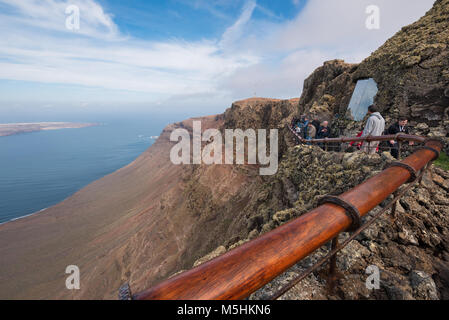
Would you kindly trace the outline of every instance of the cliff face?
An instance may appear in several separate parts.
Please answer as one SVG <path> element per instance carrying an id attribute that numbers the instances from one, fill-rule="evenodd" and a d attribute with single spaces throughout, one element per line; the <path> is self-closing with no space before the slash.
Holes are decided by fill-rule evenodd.
<path id="1" fill-rule="evenodd" d="M 376 97 L 376 101 L 383 111 L 393 117 L 400 115 L 409 115 L 416 124 L 425 123 L 429 125 L 431 135 L 446 136 L 449 132 L 449 35 L 447 31 L 449 27 L 449 0 L 438 0 L 433 7 L 423 18 L 411 25 L 405 27 L 369 57 L 361 63 L 354 75 L 354 79 L 368 77 L 374 78 L 379 85 L 379 93 Z"/>
<path id="2" fill-rule="evenodd" d="M 191 268 L 195 261 L 223 243 L 233 243 L 247 237 L 249 232 L 259 225 L 258 204 L 264 179 L 260 176 L 258 166 L 207 165 L 174 165 L 170 160 L 170 152 L 175 143 L 170 141 L 170 134 L 177 128 L 187 129 L 191 134 L 193 121 L 201 121 L 202 131 L 212 128 L 223 130 L 228 127 L 226 122 L 234 128 L 275 128 L 294 112 L 298 100 L 286 101 L 267 99 L 251 99 L 235 103 L 227 114 L 188 120 L 168 126 L 153 145 L 135 161 L 126 167 L 90 185 L 63 202 L 36 215 L 9 223 L 0 226 L 0 298 L 71 299 L 116 299 L 119 286 L 128 281 L 134 291 L 144 290 L 180 270 Z M 65 268 L 70 265 L 79 266 L 81 275 L 81 290 L 73 292 L 65 289 Z M 270 197 L 274 208 L 285 208 L 288 203 L 284 198 L 282 190 L 278 190 L 275 196 Z"/>
<path id="3" fill-rule="evenodd" d="M 178 213 L 183 209 L 177 195 L 182 193 L 182 177 L 189 174 L 181 167 L 172 165 L 169 158 L 170 150 L 169 134 L 175 126 L 166 128 L 156 143 L 135 161 L 126 167 L 90 185 L 63 202 L 36 215 L 9 223 L 0 226 L 0 298 L 8 299 L 105 298 L 115 298 L 117 289 L 123 282 L 131 277 L 143 281 L 156 275 L 162 276 L 177 264 L 177 253 L 184 244 L 183 240 L 194 220 L 188 216 L 184 217 Z M 79 291 L 70 291 L 65 288 L 65 270 L 68 265 L 75 265 L 80 268 L 81 278 L 81 287 Z M 169 202 L 173 209 L 168 212 L 164 201 Z M 214 118 L 206 118 L 204 122 L 215 122 Z"/>
<path id="4" fill-rule="evenodd" d="M 351 98 L 352 93 L 356 85 L 352 78 L 353 73 L 357 68 L 357 64 L 348 64 L 341 60 L 334 60 L 323 63 L 325 64 L 316 70 L 305 80 L 302 94 L 299 105 L 299 114 L 309 113 L 324 119 L 334 119 L 337 114 L 345 115 Z"/>

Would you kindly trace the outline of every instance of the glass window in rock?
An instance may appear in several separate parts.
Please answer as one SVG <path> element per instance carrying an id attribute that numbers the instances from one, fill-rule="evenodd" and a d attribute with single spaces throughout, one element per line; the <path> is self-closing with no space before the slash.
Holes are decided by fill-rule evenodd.
<path id="1" fill-rule="evenodd" d="M 375 97 L 378 91 L 377 84 L 371 77 L 370 79 L 360 80 L 358 81 L 350 102 L 349 107 L 348 107 L 354 120 L 357 121 L 362 121 L 366 115 L 368 111 L 368 107 L 373 104 Z"/>

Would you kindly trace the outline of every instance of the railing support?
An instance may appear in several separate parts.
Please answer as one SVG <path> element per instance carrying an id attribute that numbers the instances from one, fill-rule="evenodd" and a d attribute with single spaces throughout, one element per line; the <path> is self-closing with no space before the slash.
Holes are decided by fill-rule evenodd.
<path id="1" fill-rule="evenodd" d="M 335 284 L 338 278 L 337 273 L 337 253 L 331 257 L 330 262 L 329 268 L 328 283 L 328 290 L 329 294 L 332 294 L 334 290 L 335 286 Z M 331 247 L 331 251 L 335 250 L 338 247 L 339 243 L 338 236 L 332 240 Z"/>
<path id="2" fill-rule="evenodd" d="M 391 219 L 393 223 L 397 220 L 396 219 L 397 207 L 399 203 L 399 199 L 396 201 L 395 201 L 392 207 L 391 214 Z M 400 191 L 395 191 L 397 192 L 393 193 L 393 197 L 396 198 L 398 196 L 399 192 Z"/>

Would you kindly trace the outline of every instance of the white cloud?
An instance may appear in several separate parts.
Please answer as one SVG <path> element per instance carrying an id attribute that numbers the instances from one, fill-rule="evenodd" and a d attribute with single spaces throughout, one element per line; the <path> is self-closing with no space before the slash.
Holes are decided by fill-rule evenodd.
<path id="1" fill-rule="evenodd" d="M 64 12 L 66 6 L 61 2 L 47 0 L 45 6 L 38 6 L 36 0 L 18 4 L 8 0 L 0 0 L 4 3 L 13 6 L 20 11 L 20 15 L 5 16 L 0 25 L 11 31 L 0 35 L 0 57 L 4 58 L 0 63 L 0 78 L 7 79 L 32 81 L 46 83 L 62 83 L 121 90 L 138 91 L 151 94 L 157 99 L 179 94 L 196 94 L 216 92 L 216 79 L 230 75 L 238 69 L 258 62 L 258 58 L 249 54 L 227 55 L 220 50 L 219 41 L 213 40 L 209 41 L 187 42 L 180 40 L 160 42 L 139 41 L 135 39 L 126 39 L 120 36 L 116 26 L 97 4 L 89 0 L 83 3 L 81 14 L 85 10 L 89 13 L 81 27 L 84 37 L 74 34 L 61 36 L 43 32 L 42 29 L 70 33 L 65 28 Z M 237 35 L 244 22 L 249 19 L 246 9 L 241 18 L 224 36 L 224 41 L 231 45 L 233 36 Z M 106 37 L 102 39 L 99 27 L 107 27 Z M 26 24 L 34 28 L 26 28 L 22 22 L 30 18 Z M 95 9 L 90 11 L 87 7 Z"/>
<path id="2" fill-rule="evenodd" d="M 0 79 L 69 84 L 145 93 L 152 97 L 154 102 L 172 103 L 177 98 L 206 106 L 216 99 L 225 108 L 234 100 L 254 95 L 286 98 L 300 95 L 303 81 L 312 71 L 326 60 L 340 58 L 352 62 L 360 62 L 403 26 L 416 20 L 432 6 L 434 0 L 311 0 L 294 20 L 277 23 L 253 19 L 253 12 L 259 6 L 255 0 L 247 1 L 240 15 L 230 27 L 224 31 L 221 38 L 190 42 L 179 40 L 155 41 L 143 41 L 123 36 L 113 20 L 113 16 L 105 12 L 99 4 L 92 0 L 69 1 L 81 7 L 81 29 L 78 34 L 65 28 L 65 14 L 66 2 L 54 0 L 30 0 L 24 1 L 0 0 L 0 4 L 14 8 L 15 14 L 0 13 Z M 381 30 L 365 29 L 366 5 L 377 4 L 381 9 Z"/>
<path id="3" fill-rule="evenodd" d="M 66 8 L 70 5 L 74 5 L 78 7 L 80 11 L 81 28 L 78 33 L 81 35 L 111 39 L 117 38 L 119 35 L 118 29 L 111 15 L 105 13 L 100 5 L 92 0 L 73 0 L 69 2 L 58 0 L 24 0 L 20 1 L 12 0 L 0 0 L 0 4 L 7 5 L 15 9 L 18 14 L 11 16 L 4 14 L 0 14 L 0 19 L 3 23 L 22 28 L 26 26 L 36 29 L 45 29 L 45 30 L 68 34 L 69 33 L 74 33 L 66 28 L 65 23 L 67 16 L 65 12 Z"/>
<path id="4" fill-rule="evenodd" d="M 264 33 L 255 31 L 247 36 L 235 46 L 250 52 L 257 52 L 261 56 L 265 58 L 258 64 L 243 68 L 224 81 L 224 86 L 234 94 L 237 99 L 252 95 L 256 91 L 257 95 L 284 98 L 299 96 L 302 90 L 303 80 L 326 60 L 337 59 L 343 59 L 347 62 L 354 63 L 360 62 L 374 51 L 404 26 L 416 21 L 432 7 L 434 0 L 314 0 L 308 2 L 304 9 L 291 21 L 268 27 L 253 28 L 257 30 L 262 29 Z M 379 30 L 367 30 L 365 22 L 368 16 L 365 11 L 366 7 L 373 4 L 379 6 L 381 22 Z"/>
<path id="5" fill-rule="evenodd" d="M 253 13 L 257 5 L 255 1 L 251 0 L 245 5 L 242 13 L 235 23 L 225 31 L 223 35 L 219 45 L 222 50 L 232 50 L 233 45 L 239 40 L 240 40 L 244 33 L 244 29 L 246 25 L 250 20 Z"/>

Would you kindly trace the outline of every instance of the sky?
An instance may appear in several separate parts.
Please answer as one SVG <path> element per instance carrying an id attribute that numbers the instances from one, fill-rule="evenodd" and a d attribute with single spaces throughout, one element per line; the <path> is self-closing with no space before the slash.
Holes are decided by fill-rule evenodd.
<path id="1" fill-rule="evenodd" d="M 140 112 L 177 112 L 207 115 L 221 113 L 235 101 L 256 96 L 286 99 L 300 96 L 304 80 L 326 60 L 341 59 L 351 63 L 361 62 L 404 26 L 416 21 L 432 7 L 434 0 L 162 0 L 155 1 L 143 0 L 0 0 L 0 116 L 12 114 L 38 114 Z M 378 29 L 367 28 L 366 23 L 374 13 L 366 9 L 373 5 L 378 7 Z M 77 25 L 73 7 L 79 8 L 79 29 Z"/>

